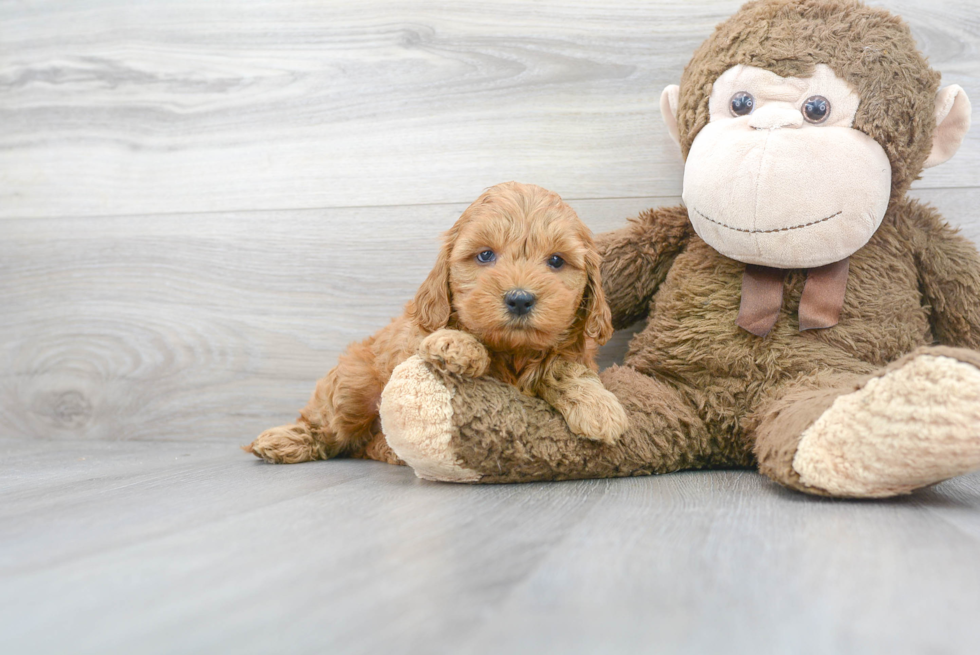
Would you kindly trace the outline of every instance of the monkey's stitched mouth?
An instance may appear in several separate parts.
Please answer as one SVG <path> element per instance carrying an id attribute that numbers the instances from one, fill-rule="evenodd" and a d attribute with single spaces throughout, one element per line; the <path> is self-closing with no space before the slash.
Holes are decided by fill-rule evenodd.
<path id="1" fill-rule="evenodd" d="M 827 217 L 806 223 L 792 226 L 762 230 L 752 230 L 730 226 L 724 223 L 711 218 L 706 215 L 696 208 L 693 210 L 703 218 L 710 222 L 731 230 L 745 233 L 760 234 L 772 233 L 800 229 L 815 225 L 829 220 L 841 214 L 843 209 Z"/>

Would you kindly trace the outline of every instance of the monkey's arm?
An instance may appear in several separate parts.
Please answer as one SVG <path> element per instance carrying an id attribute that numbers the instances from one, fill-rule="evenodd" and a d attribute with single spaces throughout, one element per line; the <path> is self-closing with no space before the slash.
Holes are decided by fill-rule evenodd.
<path id="1" fill-rule="evenodd" d="M 931 308 L 931 324 L 935 336 L 942 344 L 980 350 L 980 256 L 975 245 L 947 224 L 934 209 L 913 202 L 911 209 L 918 229 L 915 238 L 915 249 L 921 288 Z"/>
<path id="2" fill-rule="evenodd" d="M 619 330 L 646 316 L 651 298 L 665 278 L 674 260 L 694 233 L 684 207 L 647 209 L 624 228 L 598 235 L 595 242 L 603 259 L 601 272 L 604 292 L 611 311 L 613 326 Z"/>

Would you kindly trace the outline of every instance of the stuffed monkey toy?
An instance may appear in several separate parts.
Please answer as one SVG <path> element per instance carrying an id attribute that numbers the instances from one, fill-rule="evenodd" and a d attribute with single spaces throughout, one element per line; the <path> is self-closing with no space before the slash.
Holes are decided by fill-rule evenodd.
<path id="1" fill-rule="evenodd" d="M 939 87 L 939 74 L 928 67 L 903 20 L 851 0 L 762 0 L 746 4 L 697 50 L 677 85 L 664 90 L 661 103 L 666 125 L 685 157 L 683 206 L 645 211 L 623 228 L 600 236 L 603 284 L 616 328 L 647 318 L 646 328 L 633 338 L 623 364 L 604 371 L 602 380 L 628 410 L 630 429 L 614 444 L 576 439 L 553 408 L 497 381 L 446 375 L 413 357 L 399 367 L 384 392 L 381 408 L 383 430 L 391 447 L 423 479 L 490 483 L 641 475 L 711 467 L 756 467 L 779 484 L 815 495 L 886 498 L 980 468 L 980 258 L 974 245 L 947 225 L 934 209 L 905 196 L 920 170 L 943 162 L 955 153 L 970 123 L 970 103 L 959 86 Z"/>

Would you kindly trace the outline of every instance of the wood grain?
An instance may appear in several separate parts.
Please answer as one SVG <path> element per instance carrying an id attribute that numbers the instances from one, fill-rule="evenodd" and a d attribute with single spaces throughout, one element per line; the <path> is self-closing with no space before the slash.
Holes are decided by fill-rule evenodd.
<path id="1" fill-rule="evenodd" d="M 663 86 L 676 81 L 693 50 L 741 0 L 655 3 L 633 0 L 602 5 L 554 0 L 527 5 L 521 2 L 422 2 L 418 0 L 325 3 L 312 0 L 260 0 L 202 5 L 191 1 L 157 0 L 147 2 L 5 3 L 0 7 L 0 217 L 64 217 L 468 202 L 485 186 L 508 179 L 536 182 L 573 198 L 665 197 L 680 194 L 681 160 L 661 124 L 658 99 Z M 973 0 L 892 0 L 878 3 L 906 17 L 934 67 L 980 99 L 980 16 Z M 980 133 L 973 132 L 956 161 L 926 172 L 918 186 L 925 188 L 980 186 Z"/>
<path id="2" fill-rule="evenodd" d="M 527 485 L 474 486 L 425 483 L 404 468 L 363 461 L 336 461 L 277 467 L 263 464 L 220 444 L 90 443 L 56 444 L 0 440 L 0 632 L 10 653 L 444 653 L 867 653 L 974 652 L 980 637 L 980 475 L 965 476 L 911 497 L 873 503 L 820 500 L 782 490 L 752 471 L 694 472 L 655 477 Z"/>

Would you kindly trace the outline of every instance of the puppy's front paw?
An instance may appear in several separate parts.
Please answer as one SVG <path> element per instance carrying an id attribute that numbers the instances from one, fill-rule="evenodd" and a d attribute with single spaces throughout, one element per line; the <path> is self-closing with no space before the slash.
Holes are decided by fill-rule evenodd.
<path id="1" fill-rule="evenodd" d="M 628 416 L 615 395 L 600 386 L 591 388 L 579 396 L 574 403 L 570 403 L 563 415 L 571 431 L 580 437 L 609 444 L 615 443 L 628 428 Z"/>
<path id="2" fill-rule="evenodd" d="M 486 349 L 474 336 L 458 330 L 448 329 L 441 329 L 426 337 L 420 345 L 418 353 L 423 360 L 444 371 L 469 377 L 480 377 L 486 373 L 490 364 L 489 354 Z"/>

